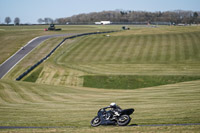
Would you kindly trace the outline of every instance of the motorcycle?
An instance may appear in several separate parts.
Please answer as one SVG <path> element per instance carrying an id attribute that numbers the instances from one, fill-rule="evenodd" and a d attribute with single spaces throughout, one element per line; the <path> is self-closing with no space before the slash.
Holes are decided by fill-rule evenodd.
<path id="1" fill-rule="evenodd" d="M 91 126 L 96 127 L 100 125 L 114 125 L 125 126 L 129 124 L 131 120 L 131 117 L 128 115 L 131 115 L 134 111 L 134 109 L 133 108 L 129 109 L 126 109 L 119 112 L 119 116 L 118 114 L 117 116 L 113 114 L 113 111 L 109 110 L 110 111 L 106 111 L 106 108 L 101 108 L 98 112 L 96 117 L 93 118 L 91 122 Z"/>

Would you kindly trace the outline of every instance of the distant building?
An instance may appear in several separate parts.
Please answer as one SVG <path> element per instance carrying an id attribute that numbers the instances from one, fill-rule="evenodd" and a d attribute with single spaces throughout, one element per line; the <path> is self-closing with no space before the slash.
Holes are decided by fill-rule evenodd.
<path id="1" fill-rule="evenodd" d="M 101 21 L 99 22 L 95 22 L 95 24 L 100 25 L 104 25 L 111 24 L 111 22 L 109 21 Z"/>
<path id="2" fill-rule="evenodd" d="M 95 22 L 96 25 L 101 25 L 101 22 Z"/>

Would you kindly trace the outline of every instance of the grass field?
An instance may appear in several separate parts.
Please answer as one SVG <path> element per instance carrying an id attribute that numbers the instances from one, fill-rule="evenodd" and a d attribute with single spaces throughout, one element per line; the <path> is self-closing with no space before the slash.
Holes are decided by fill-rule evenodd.
<path id="1" fill-rule="evenodd" d="M 199 27 L 174 27 L 144 28 L 139 28 L 137 27 L 129 31 L 123 31 L 110 34 L 110 38 L 104 35 L 96 35 L 79 38 L 65 43 L 54 55 L 48 62 L 38 77 L 37 83 L 44 83 L 46 84 L 82 86 L 84 85 L 84 76 L 87 75 L 97 76 L 102 75 L 111 76 L 130 75 L 130 77 L 136 75 L 140 76 L 158 75 L 167 77 L 169 75 L 174 76 L 194 76 L 193 78 L 200 76 L 200 44 L 199 46 L 200 36 Z M 121 80 L 132 80 L 127 78 Z M 98 77 L 97 80 L 93 82 L 99 82 Z M 90 86 L 94 88 L 98 86 Z M 115 84 L 117 80 L 112 83 Z M 114 89 L 114 86 L 110 87 Z M 130 88 L 129 86 L 124 88 Z"/>
<path id="2" fill-rule="evenodd" d="M 76 38 L 67 41 L 46 61 L 23 79 L 30 82 L 21 81 L 17 82 L 13 80 L 31 66 L 53 49 L 63 38 L 53 38 L 44 42 L 25 58 L 11 71 L 0 81 L 0 126 L 49 126 L 58 127 L 66 126 L 66 128 L 40 129 L 18 129 L 0 130 L 0 132 L 92 132 L 199 132 L 200 126 L 175 126 L 153 127 L 102 127 L 94 128 L 90 127 L 90 121 L 96 114 L 99 108 L 106 106 L 111 102 L 115 102 L 123 108 L 135 108 L 135 113 L 131 116 L 133 119 L 130 124 L 146 125 L 151 124 L 168 124 L 191 123 L 200 123 L 200 79 L 200 27 L 195 26 L 181 27 L 166 26 L 156 27 L 139 27 L 131 26 L 131 30 L 111 33 L 109 37 L 105 35 L 95 35 Z M 78 27 L 74 26 L 65 26 L 63 31 L 76 33 L 89 31 L 118 29 L 122 26 L 82 26 Z M 134 88 L 134 83 L 140 87 Z M 85 84 L 90 82 L 90 86 Z M 97 86 L 103 84 L 102 87 Z M 41 29 L 37 26 L 36 29 Z M 25 30 L 30 32 L 29 29 Z"/>
<path id="3" fill-rule="evenodd" d="M 117 102 L 122 108 L 128 108 L 132 107 L 135 108 L 135 113 L 130 117 L 134 118 L 130 124 L 146 125 L 147 124 L 163 124 L 186 123 L 200 123 L 199 119 L 200 103 L 199 91 L 200 81 L 195 81 L 187 82 L 156 87 L 132 90 L 108 90 L 91 88 L 75 87 L 53 86 L 39 84 L 1 80 L 0 83 L 1 88 L 0 91 L 0 125 L 4 126 L 68 126 L 72 128 L 60 129 L 56 129 L 59 130 L 82 132 L 86 131 L 88 132 L 111 131 L 122 130 L 125 132 L 138 131 L 149 131 L 149 128 L 153 132 L 160 128 L 160 131 L 168 131 L 179 130 L 184 132 L 193 130 L 197 132 L 200 126 L 187 127 L 181 126 L 169 128 L 171 127 L 128 127 L 116 128 L 108 127 L 90 128 L 90 120 L 95 116 L 98 109 L 107 105 L 113 101 Z M 27 128 L 25 132 L 30 130 Z"/>
<path id="4" fill-rule="evenodd" d="M 108 29 L 104 27 L 94 26 L 75 26 L 59 25 L 55 27 L 58 28 L 62 28 L 62 30 L 60 31 L 44 31 L 45 28 L 48 28 L 49 25 L 44 25 L 40 26 L 36 25 L 34 26 L 0 26 L 0 41 L 1 39 L 0 46 L 0 53 L 1 57 L 0 59 L 0 63 L 2 63 L 9 57 L 13 54 L 28 42 L 34 38 L 39 36 L 46 35 L 55 34 L 74 33 L 81 33 L 99 31 L 103 31 Z M 112 30 L 112 27 L 111 28 Z"/>
<path id="5" fill-rule="evenodd" d="M 129 75 L 111 76 L 93 76 L 89 75 L 91 76 L 84 76 L 84 79 L 83 86 L 88 87 L 98 88 L 117 89 L 136 89 L 140 88 L 157 86 L 169 84 L 173 84 L 181 82 L 191 81 L 196 80 L 200 80 L 200 76 L 160 76 L 161 75 L 143 76 L 134 75 L 130 76 Z"/>

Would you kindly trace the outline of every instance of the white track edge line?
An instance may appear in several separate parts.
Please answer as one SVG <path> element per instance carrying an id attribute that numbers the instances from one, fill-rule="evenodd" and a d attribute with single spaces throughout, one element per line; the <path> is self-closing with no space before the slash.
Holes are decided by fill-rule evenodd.
<path id="1" fill-rule="evenodd" d="M 1 66 L 4 64 L 14 56 L 20 51 L 21 51 L 21 48 L 11 56 L 1 64 L 0 65 Z M 23 47 L 27 46 L 27 45 L 38 38 L 40 37 L 36 37 L 34 38 L 24 45 Z"/>

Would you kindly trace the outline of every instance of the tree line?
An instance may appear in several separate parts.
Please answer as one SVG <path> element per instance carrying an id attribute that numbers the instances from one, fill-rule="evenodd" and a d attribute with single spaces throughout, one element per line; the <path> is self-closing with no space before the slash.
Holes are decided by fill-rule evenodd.
<path id="1" fill-rule="evenodd" d="M 56 21 L 51 18 L 47 17 L 43 19 L 41 18 L 38 19 L 38 23 L 40 24 L 44 23 L 47 24 L 56 23 L 54 22 Z"/>
<path id="2" fill-rule="evenodd" d="M 114 11 L 110 11 L 94 12 L 86 14 L 81 14 L 70 16 L 72 17 L 60 18 L 56 19 L 54 22 L 59 24 L 74 23 L 92 23 L 102 21 L 110 21 L 114 23 L 121 23 L 140 22 L 149 22 L 147 23 L 156 22 L 168 22 L 176 24 L 182 23 L 185 24 L 196 24 L 200 23 L 200 13 L 198 10 L 197 12 L 191 11 L 185 11 L 181 10 L 169 11 L 162 12 L 160 11 L 156 12 L 138 11 L 130 11 L 116 10 Z"/>
<path id="3" fill-rule="evenodd" d="M 14 20 L 14 24 L 17 25 L 21 24 L 20 23 L 20 18 L 18 17 L 17 16 Z M 11 18 L 10 17 L 6 17 L 5 20 L 5 22 L 7 25 L 12 22 Z"/>
<path id="4" fill-rule="evenodd" d="M 88 14 L 82 13 L 83 14 L 74 15 L 70 17 L 54 19 L 48 17 L 44 18 L 39 18 L 38 21 L 39 24 L 44 24 L 42 23 L 49 24 L 53 23 L 62 24 L 82 24 L 80 23 L 87 24 L 94 24 L 94 22 L 105 21 L 110 21 L 113 23 L 145 23 L 150 23 L 161 22 L 165 23 L 165 22 L 173 24 L 181 24 L 179 23 L 186 24 L 199 24 L 200 22 L 200 11 L 186 11 L 182 10 L 168 11 L 162 12 L 160 11 L 156 12 L 138 11 L 134 11 L 128 10 L 130 11 L 120 10 L 116 10 L 114 11 L 108 11 L 96 12 L 86 13 Z M 19 25 L 20 23 L 20 19 L 21 18 L 17 17 L 13 21 L 15 25 Z M 11 18 L 10 17 L 6 17 L 5 19 L 5 23 L 8 24 L 12 22 Z"/>

